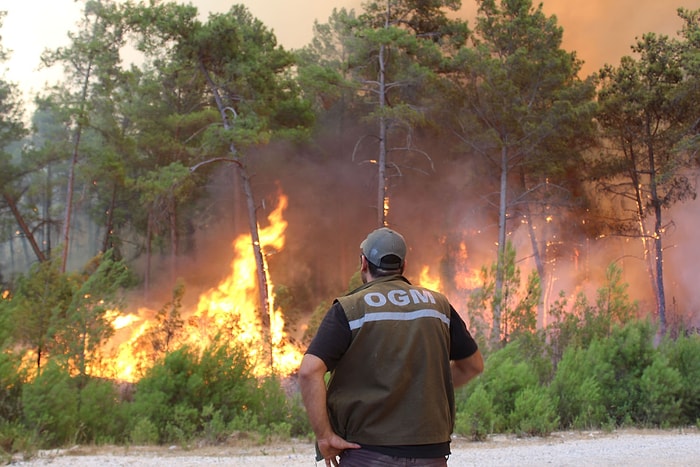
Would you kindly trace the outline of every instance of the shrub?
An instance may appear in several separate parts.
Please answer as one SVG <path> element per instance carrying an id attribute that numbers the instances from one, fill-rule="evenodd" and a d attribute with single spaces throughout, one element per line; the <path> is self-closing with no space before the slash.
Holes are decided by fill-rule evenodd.
<path id="1" fill-rule="evenodd" d="M 668 365 L 677 370 L 681 377 L 681 424 L 691 424 L 700 423 L 700 334 L 695 333 L 689 334 L 682 333 L 675 341 L 667 340 L 662 343 L 660 350 L 668 359 Z"/>
<path id="2" fill-rule="evenodd" d="M 23 389 L 22 399 L 27 426 L 36 432 L 39 441 L 43 446 L 50 447 L 59 446 L 75 438 L 78 424 L 77 413 L 78 391 L 67 372 L 51 361 L 36 378 L 33 382 L 26 384 Z"/>
<path id="3" fill-rule="evenodd" d="M 130 439 L 133 444 L 138 445 L 144 445 L 157 444 L 159 440 L 159 436 L 158 429 L 154 423 L 146 417 L 142 417 L 137 420 L 130 434 Z"/>
<path id="4" fill-rule="evenodd" d="M 172 409 L 172 415 L 166 422 L 163 432 L 163 438 L 168 442 L 175 442 L 182 446 L 187 446 L 200 432 L 200 414 L 197 409 L 184 403 L 175 405 Z"/>
<path id="5" fill-rule="evenodd" d="M 457 411 L 454 431 L 470 438 L 475 441 L 481 441 L 486 439 L 487 435 L 493 431 L 495 423 L 496 417 L 493 400 L 493 396 L 486 390 L 482 384 L 478 384 L 474 390 L 464 403 L 464 407 Z"/>
<path id="6" fill-rule="evenodd" d="M 0 417 L 0 460 L 4 461 L 8 464 L 10 463 L 14 454 L 19 452 L 23 452 L 30 455 L 36 449 L 37 443 L 35 436 L 22 424 L 18 421 L 11 422 L 4 420 Z"/>
<path id="7" fill-rule="evenodd" d="M 557 401 L 557 409 L 562 427 L 579 429 L 596 427 L 606 423 L 606 412 L 602 401 L 600 384 L 594 376 L 587 357 L 588 350 L 573 347 L 569 347 L 565 351 L 549 389 L 552 399 Z M 607 372 L 604 368 L 596 369 L 597 374 L 603 374 Z M 606 362 L 598 362 L 601 367 L 606 366 Z"/>
<path id="8" fill-rule="evenodd" d="M 12 422 L 21 420 L 22 411 L 22 405 L 21 401 L 22 395 L 23 379 L 19 369 L 19 359 L 12 355 L 4 352 L 0 352 L 0 420 Z"/>
<path id="9" fill-rule="evenodd" d="M 650 366 L 645 369 L 641 377 L 640 406 L 643 417 L 641 422 L 655 426 L 667 427 L 679 424 L 681 419 L 682 383 L 682 377 L 678 370 L 669 366 L 667 358 L 660 354 L 656 354 L 654 360 Z"/>
<path id="10" fill-rule="evenodd" d="M 537 371 L 531 362 L 524 360 L 524 356 L 517 341 L 507 345 L 489 356 L 485 364 L 485 371 L 480 378 L 485 390 L 492 394 L 495 415 L 494 424 L 494 430 L 499 431 L 505 429 L 507 425 L 507 419 L 515 406 L 515 400 L 520 392 L 527 387 L 535 386 L 539 384 Z"/>
<path id="11" fill-rule="evenodd" d="M 114 442 L 118 440 L 123 440 L 126 421 L 123 412 L 123 407 L 120 403 L 117 389 L 112 382 L 98 379 L 90 379 L 80 393 L 80 401 L 78 413 L 78 417 L 81 428 L 78 441 L 89 443 L 95 443 Z"/>
<path id="12" fill-rule="evenodd" d="M 159 434 L 159 443 L 172 442 L 187 443 L 195 436 L 204 434 L 206 424 L 210 430 L 212 418 L 216 412 L 216 423 L 226 425 L 248 409 L 248 404 L 263 406 L 261 395 L 256 395 L 257 388 L 254 379 L 250 373 L 244 352 L 239 349 L 216 340 L 201 353 L 187 347 L 183 347 L 167 355 L 163 361 L 153 366 L 146 375 L 137 385 L 131 409 L 134 415 L 133 419 L 147 418 L 155 425 Z M 256 403 L 256 397 L 262 402 Z"/>
<path id="13" fill-rule="evenodd" d="M 515 406 L 509 417 L 509 423 L 511 430 L 520 435 L 543 436 L 548 435 L 557 428 L 559 421 L 556 411 L 556 403 L 552 401 L 546 388 L 530 386 L 523 389 L 518 395 L 515 401 Z"/>
<path id="14" fill-rule="evenodd" d="M 655 352 L 654 343 L 655 329 L 649 321 L 634 321 L 621 328 L 615 328 L 609 339 L 599 340 L 601 353 L 597 356 L 593 356 L 589 362 L 594 362 L 598 358 L 609 363 L 614 372 L 607 372 L 602 382 L 601 393 L 607 408 L 617 425 L 642 422 L 646 417 L 643 409 L 644 403 L 641 397 L 641 389 L 640 385 L 641 377 L 646 368 L 653 362 Z"/>

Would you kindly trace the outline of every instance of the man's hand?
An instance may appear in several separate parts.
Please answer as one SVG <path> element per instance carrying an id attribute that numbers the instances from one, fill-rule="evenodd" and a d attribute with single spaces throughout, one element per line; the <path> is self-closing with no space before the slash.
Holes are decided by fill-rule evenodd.
<path id="1" fill-rule="evenodd" d="M 339 466 L 338 456 L 346 449 L 354 449 L 362 447 L 354 443 L 349 443 L 334 432 L 329 421 L 326 403 L 326 388 L 324 378 L 327 369 L 324 362 L 320 358 L 307 353 L 302 360 L 299 373 L 299 381 L 303 402 L 306 408 L 312 428 L 316 434 L 318 449 L 325 460 L 326 466 Z"/>
<path id="2" fill-rule="evenodd" d="M 326 466 L 330 467 L 339 465 L 338 457 L 345 449 L 356 449 L 361 447 L 360 445 L 348 442 L 334 433 L 330 437 L 322 439 L 317 439 L 319 450 L 325 461 Z"/>

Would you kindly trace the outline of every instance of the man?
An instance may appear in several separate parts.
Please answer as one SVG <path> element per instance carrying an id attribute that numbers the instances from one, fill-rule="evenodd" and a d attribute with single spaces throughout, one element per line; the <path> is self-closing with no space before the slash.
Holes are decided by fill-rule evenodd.
<path id="1" fill-rule="evenodd" d="M 370 233 L 360 246 L 360 273 L 364 285 L 347 295 L 336 299 L 324 318 L 301 363 L 299 376 L 302 398 L 317 440 L 317 460 L 324 459 L 327 466 L 362 467 L 404 465 L 419 466 L 446 466 L 455 412 L 454 388 L 465 384 L 483 371 L 483 360 L 477 345 L 458 314 L 442 294 L 412 285 L 402 276 L 405 266 L 406 244 L 402 235 L 390 228 L 380 228 Z M 328 370 L 332 372 L 327 388 L 323 377 Z"/>

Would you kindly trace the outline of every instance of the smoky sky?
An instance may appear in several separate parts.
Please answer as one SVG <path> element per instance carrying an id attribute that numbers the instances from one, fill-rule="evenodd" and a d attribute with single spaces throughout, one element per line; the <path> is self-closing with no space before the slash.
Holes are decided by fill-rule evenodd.
<path id="1" fill-rule="evenodd" d="M 569 51 L 575 51 L 578 57 L 585 62 L 582 69 L 583 76 L 587 76 L 607 63 L 618 64 L 621 56 L 631 54 L 630 47 L 638 37 L 647 32 L 669 35 L 675 35 L 682 25 L 676 11 L 679 6 L 694 10 L 700 6 L 696 0 L 590 0 L 583 2 L 575 2 L 571 0 L 544 0 L 542 4 L 545 14 L 556 16 L 564 31 L 563 48 Z M 361 11 L 362 0 L 340 0 L 336 1 L 316 0 L 293 2 L 286 0 L 242 0 L 254 15 L 275 31 L 280 43 L 290 48 L 299 48 L 308 43 L 312 36 L 312 27 L 314 19 L 324 24 L 334 8 L 343 8 Z M 476 1 L 464 0 L 459 16 L 472 24 L 477 8 Z M 198 0 L 193 3 L 203 9 L 222 9 L 222 2 L 215 0 Z M 534 1 L 533 5 L 537 6 L 539 2 Z"/>

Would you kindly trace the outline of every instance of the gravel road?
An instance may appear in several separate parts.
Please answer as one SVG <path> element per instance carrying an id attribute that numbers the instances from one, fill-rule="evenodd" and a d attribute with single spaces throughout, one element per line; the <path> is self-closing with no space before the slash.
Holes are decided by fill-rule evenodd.
<path id="1" fill-rule="evenodd" d="M 453 467 L 472 466 L 543 466 L 700 466 L 700 431 L 694 427 L 683 430 L 623 430 L 612 432 L 557 432 L 546 438 L 520 438 L 504 435 L 494 435 L 484 442 L 472 442 L 461 439 L 454 439 L 449 465 Z M 164 448 L 142 447 L 85 447 L 77 446 L 67 450 L 41 451 L 28 460 L 15 459 L 12 465 L 25 466 L 79 467 L 106 466 L 227 466 L 231 467 L 246 466 L 323 467 L 324 462 L 314 463 L 312 443 L 305 441 L 296 441 L 263 445 L 243 445 L 237 441 L 230 446 L 208 447 L 185 450 L 178 447 Z"/>

